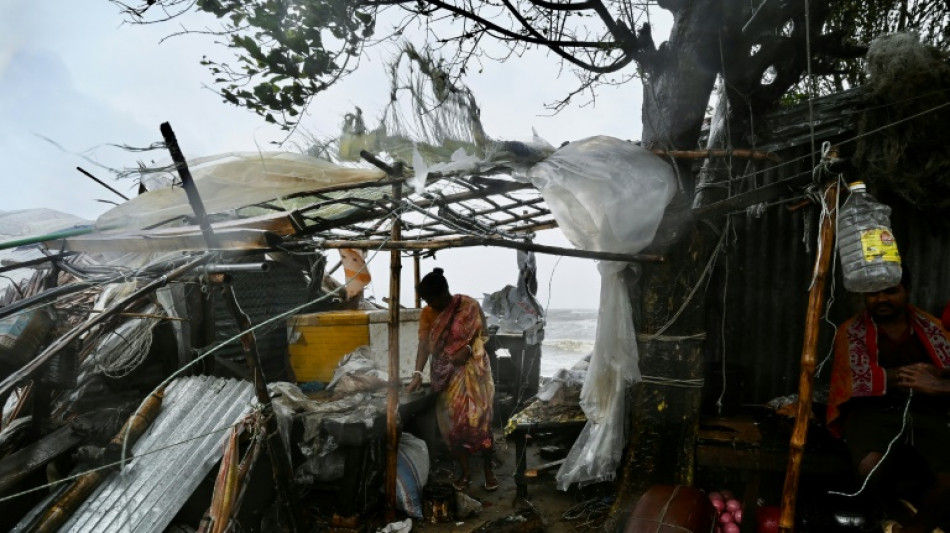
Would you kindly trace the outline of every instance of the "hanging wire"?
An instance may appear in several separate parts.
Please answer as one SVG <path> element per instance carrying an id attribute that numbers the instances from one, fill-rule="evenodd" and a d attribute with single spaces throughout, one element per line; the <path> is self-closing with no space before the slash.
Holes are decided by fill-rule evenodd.
<path id="1" fill-rule="evenodd" d="M 863 493 L 872 477 L 888 457 L 892 450 L 894 445 L 907 429 L 909 418 L 909 410 L 913 397 L 913 388 L 909 393 L 902 412 L 902 425 L 899 432 L 890 440 L 884 454 L 871 470 L 865 478 L 860 488 L 855 493 L 847 493 L 835 491 L 828 491 L 828 494 L 849 497 L 857 497 Z"/>

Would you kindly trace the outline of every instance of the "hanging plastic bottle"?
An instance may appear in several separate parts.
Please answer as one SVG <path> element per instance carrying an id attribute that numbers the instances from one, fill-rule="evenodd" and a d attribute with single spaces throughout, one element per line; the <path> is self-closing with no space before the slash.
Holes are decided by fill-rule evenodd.
<path id="1" fill-rule="evenodd" d="M 902 270 L 897 244 L 890 227 L 890 218 L 891 208 L 879 202 L 867 192 L 865 184 L 859 181 L 849 184 L 850 196 L 841 209 L 838 224 L 838 243 L 845 288 L 852 292 L 875 292 L 897 285 L 901 279 Z"/>

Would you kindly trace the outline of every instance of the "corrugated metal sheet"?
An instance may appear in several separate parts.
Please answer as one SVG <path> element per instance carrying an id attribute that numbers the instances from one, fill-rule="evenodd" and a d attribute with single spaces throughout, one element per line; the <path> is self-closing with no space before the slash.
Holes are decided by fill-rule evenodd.
<path id="1" fill-rule="evenodd" d="M 236 299 L 253 324 L 256 325 L 276 315 L 305 303 L 307 296 L 307 283 L 301 271 L 276 263 L 267 273 L 232 272 L 232 285 Z M 289 366 L 286 321 L 282 320 L 254 332 L 263 373 L 268 382 L 291 380 L 292 372 Z M 231 338 L 239 332 L 236 322 L 222 299 L 216 297 L 214 311 L 215 341 L 219 342 Z M 229 359 L 244 367 L 244 351 L 240 342 L 235 341 L 219 350 L 216 354 Z"/>
<path id="2" fill-rule="evenodd" d="M 112 474 L 77 511 L 60 530 L 75 532 L 163 532 L 202 480 L 220 459 L 228 428 L 249 411 L 253 396 L 253 386 L 248 382 L 203 376 L 179 378 L 167 389 L 161 412 L 149 430 L 133 448 L 134 459 L 121 474 Z"/>
<path id="3" fill-rule="evenodd" d="M 734 410 L 744 405 L 765 403 L 771 399 L 797 392 L 807 304 L 817 241 L 818 214 L 815 207 L 791 211 L 780 205 L 768 207 L 760 216 L 741 214 L 731 216 L 732 230 L 725 253 L 720 257 L 707 294 L 706 386 L 704 392 L 704 408 L 710 412 L 723 389 L 723 365 L 725 369 L 725 410 Z M 912 274 L 911 302 L 926 310 L 937 313 L 950 299 L 950 276 L 946 276 L 950 247 L 950 235 L 945 224 L 900 201 L 882 197 L 893 208 L 892 225 L 906 266 Z M 862 297 L 845 292 L 838 273 L 827 322 L 822 324 L 818 357 L 819 362 L 829 354 L 835 327 L 863 307 Z M 756 176 L 760 187 L 811 170 L 810 157 Z M 780 153 L 786 162 L 807 155 L 810 142 L 803 144 L 799 135 L 764 142 L 773 146 L 798 146 Z M 826 134 L 835 135 L 854 126 L 853 113 L 843 115 L 844 129 L 836 127 L 830 119 L 820 117 Z M 830 371 L 830 361 L 816 381 L 826 386 Z M 837 112 L 838 107 L 830 106 L 830 111 Z M 810 242 L 807 249 L 802 238 Z M 807 124 L 795 130 L 800 133 Z"/>

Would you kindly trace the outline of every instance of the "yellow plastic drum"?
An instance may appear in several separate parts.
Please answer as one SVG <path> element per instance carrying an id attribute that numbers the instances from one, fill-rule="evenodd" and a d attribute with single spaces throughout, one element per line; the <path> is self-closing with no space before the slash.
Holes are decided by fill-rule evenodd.
<path id="1" fill-rule="evenodd" d="M 369 323 L 369 314 L 365 311 L 332 311 L 311 314 L 297 315 L 288 319 L 288 345 L 290 361 L 298 382 L 329 382 L 338 363 L 343 356 L 361 346 L 370 344 Z"/>

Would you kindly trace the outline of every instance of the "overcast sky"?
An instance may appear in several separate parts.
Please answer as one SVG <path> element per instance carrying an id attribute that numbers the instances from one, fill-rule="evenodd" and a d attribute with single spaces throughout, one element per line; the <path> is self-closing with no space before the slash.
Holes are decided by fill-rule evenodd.
<path id="1" fill-rule="evenodd" d="M 3 0 L 0 4 L 0 156 L 3 190 L 0 196 L 0 211 L 47 207 L 93 220 L 110 206 L 97 200 L 121 200 L 74 169 L 79 165 L 128 195 L 134 194 L 134 183 L 117 181 L 96 163 L 113 168 L 168 158 L 164 152 L 131 155 L 108 144 L 143 146 L 160 141 L 159 124 L 169 120 L 187 157 L 242 150 L 275 149 L 271 142 L 282 140 L 285 134 L 250 112 L 224 103 L 208 86 L 212 76 L 198 63 L 202 55 L 225 58 L 227 53 L 206 36 L 175 37 L 160 44 L 161 39 L 176 28 L 168 25 L 134 26 L 124 24 L 114 5 L 105 0 L 55 0 L 46 2 Z M 530 140 L 533 128 L 552 145 L 601 134 L 627 139 L 639 139 L 641 90 L 638 80 L 618 88 L 602 88 L 594 106 L 573 107 L 553 116 L 543 106 L 572 90 L 574 79 L 546 54 L 537 53 L 501 64 L 486 63 L 483 72 L 470 75 L 467 81 L 479 102 L 486 131 L 497 139 Z M 364 59 L 358 73 L 316 99 L 301 124 L 304 131 L 321 138 L 337 135 L 344 114 L 359 105 L 372 123 L 389 93 L 383 68 L 392 51 L 377 47 Z M 480 296 L 517 279 L 515 251 L 478 249 L 441 251 L 435 261 L 425 260 L 423 270 L 443 266 L 454 291 Z M 554 270 L 557 257 L 539 256 L 540 303 L 548 302 L 548 284 L 552 284 L 551 308 L 597 308 L 599 280 L 593 261 L 564 258 Z M 381 254 L 372 265 L 377 298 L 387 295 L 388 254 Z M 569 246 L 556 229 L 539 234 L 539 242 Z M 404 286 L 411 285 L 411 264 L 405 264 Z M 190 20 L 191 27 L 200 27 L 201 21 Z"/>

